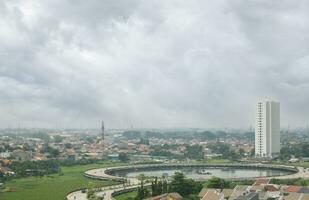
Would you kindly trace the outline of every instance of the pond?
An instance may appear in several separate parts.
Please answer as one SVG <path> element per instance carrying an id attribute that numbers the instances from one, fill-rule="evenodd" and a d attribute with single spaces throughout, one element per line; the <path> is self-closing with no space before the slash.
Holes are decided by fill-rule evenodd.
<path id="1" fill-rule="evenodd" d="M 164 176 L 169 178 L 176 172 L 181 172 L 185 174 L 187 178 L 192 178 L 197 180 L 202 179 L 200 180 L 209 179 L 213 177 L 218 177 L 226 179 L 230 179 L 237 178 L 235 179 L 245 178 L 266 177 L 287 175 L 293 173 L 293 172 L 285 170 L 277 169 L 255 168 L 247 168 L 225 167 L 190 167 L 185 167 L 154 168 L 144 169 L 135 169 L 115 171 L 110 174 L 117 176 L 131 178 L 136 178 L 139 174 L 143 174 L 146 176 L 153 176 L 160 177 Z"/>

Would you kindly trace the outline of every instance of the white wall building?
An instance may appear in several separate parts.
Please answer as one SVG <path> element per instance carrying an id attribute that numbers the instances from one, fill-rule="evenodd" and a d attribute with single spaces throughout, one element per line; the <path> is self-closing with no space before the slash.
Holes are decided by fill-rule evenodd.
<path id="1" fill-rule="evenodd" d="M 269 99 L 262 99 L 257 102 L 256 110 L 255 145 L 255 153 L 256 157 L 273 157 L 277 156 L 280 152 L 280 103 Z"/>

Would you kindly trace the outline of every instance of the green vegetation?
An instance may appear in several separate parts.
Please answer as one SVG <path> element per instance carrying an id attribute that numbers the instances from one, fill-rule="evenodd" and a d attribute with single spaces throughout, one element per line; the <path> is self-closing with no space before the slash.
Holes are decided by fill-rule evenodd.
<path id="1" fill-rule="evenodd" d="M 240 155 L 236 153 L 234 149 L 231 148 L 231 145 L 219 142 L 214 143 L 216 144 L 212 144 L 207 147 L 213 151 L 213 152 L 218 154 L 222 154 L 222 158 L 227 159 L 235 160 L 239 158 Z"/>
<path id="2" fill-rule="evenodd" d="M 162 194 L 167 193 L 168 189 L 168 184 L 166 179 L 160 180 L 159 181 L 157 177 L 156 177 L 154 181 L 151 182 L 151 186 L 152 196 L 156 196 Z"/>
<path id="3" fill-rule="evenodd" d="M 309 180 L 304 179 L 300 178 L 295 178 L 297 179 L 271 179 L 270 183 L 273 184 L 278 184 L 291 185 L 304 186 L 308 186 L 309 184 Z"/>
<path id="4" fill-rule="evenodd" d="M 214 188 L 227 189 L 231 189 L 235 188 L 236 185 L 252 185 L 254 182 L 254 180 L 249 180 L 233 181 L 227 181 L 223 179 L 217 177 L 213 177 L 215 178 L 210 179 L 204 183 L 204 186 L 208 188 Z"/>
<path id="5" fill-rule="evenodd" d="M 63 200 L 67 193 L 75 189 L 84 188 L 89 186 L 89 184 L 99 185 L 103 186 L 108 185 L 117 184 L 117 182 L 111 181 L 104 181 L 88 179 L 83 176 L 83 172 L 87 170 L 102 167 L 120 165 L 121 163 L 104 162 L 100 164 L 95 164 L 81 165 L 70 167 L 61 167 L 63 175 L 55 174 L 48 176 L 40 177 L 31 177 L 16 179 L 6 182 L 6 189 L 0 192 L 0 199 L 11 200 L 43 200 Z"/>
<path id="6" fill-rule="evenodd" d="M 187 179 L 184 175 L 183 173 L 177 172 L 173 175 L 172 181 L 169 184 L 169 192 L 176 192 L 183 196 L 183 197 L 187 197 L 190 195 L 194 195 L 198 194 L 203 187 L 201 182 L 194 181 L 193 179 Z"/>
<path id="7" fill-rule="evenodd" d="M 129 158 L 127 154 L 122 152 L 120 153 L 119 154 L 119 159 L 121 162 L 125 162 L 129 161 Z"/>
<path id="8" fill-rule="evenodd" d="M 185 157 L 192 159 L 196 159 L 197 160 L 202 159 L 204 158 L 204 154 L 203 151 L 202 146 L 198 145 L 193 145 L 191 146 L 187 146 L 186 148 Z"/>
<path id="9" fill-rule="evenodd" d="M 309 162 L 300 162 L 296 163 L 289 163 L 288 165 L 296 166 L 300 166 L 305 168 L 309 168 Z M 286 165 L 286 162 L 285 163 Z"/>
<path id="10" fill-rule="evenodd" d="M 276 160 L 278 161 L 272 161 L 271 164 L 276 164 L 287 165 L 291 166 L 300 167 L 309 168 L 309 164 L 308 160 L 307 162 L 302 161 L 290 163 L 286 161 L 280 160 Z"/>
<path id="11" fill-rule="evenodd" d="M 233 163 L 231 160 L 227 159 L 211 159 L 206 161 L 208 162 L 206 163 L 220 164 L 224 164 Z"/>
<path id="12" fill-rule="evenodd" d="M 153 156 L 163 156 L 169 158 L 173 158 L 171 157 L 175 158 L 177 156 L 175 155 L 169 151 L 165 150 L 155 150 L 151 152 L 150 155 Z"/>
<path id="13" fill-rule="evenodd" d="M 156 177 L 151 179 L 151 185 L 150 190 L 149 188 L 144 186 L 144 184 L 148 179 L 142 174 L 139 175 L 138 178 L 141 182 L 141 186 L 137 188 L 137 191 L 131 192 L 117 196 L 116 195 L 116 199 L 133 200 L 141 200 L 147 198 L 151 196 L 155 196 L 163 194 L 168 193 L 176 192 L 183 196 L 185 199 L 189 199 L 193 200 L 198 199 L 198 194 L 203 187 L 202 183 L 194 180 L 186 178 L 184 174 L 179 172 L 175 172 L 170 183 L 167 183 L 167 180 L 162 177 L 160 178 Z"/>
<path id="14" fill-rule="evenodd" d="M 10 166 L 11 169 L 15 172 L 17 177 L 23 177 L 31 175 L 36 176 L 41 176 L 55 173 L 59 173 L 58 172 L 60 168 L 59 163 L 55 160 L 46 160 L 42 161 L 33 161 L 17 162 L 13 162 Z"/>
<path id="15" fill-rule="evenodd" d="M 280 160 L 286 160 L 290 159 L 292 155 L 298 158 L 305 157 L 309 157 L 309 143 L 307 142 L 303 142 L 301 143 L 293 144 L 289 144 L 281 148 L 280 155 Z"/>
<path id="16" fill-rule="evenodd" d="M 118 195 L 114 197 L 116 200 L 121 200 L 134 199 L 137 195 L 137 191 L 133 191 L 131 192 L 125 193 Z"/>

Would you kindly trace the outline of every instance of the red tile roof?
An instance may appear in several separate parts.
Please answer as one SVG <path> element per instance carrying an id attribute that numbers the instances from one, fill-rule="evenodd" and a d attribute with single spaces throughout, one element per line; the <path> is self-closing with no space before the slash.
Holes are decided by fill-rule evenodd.
<path id="1" fill-rule="evenodd" d="M 259 179 L 253 184 L 257 186 L 259 185 L 263 185 L 264 184 L 265 185 L 269 183 L 269 179 L 264 178 L 260 179 Z"/>
<path id="2" fill-rule="evenodd" d="M 286 189 L 288 193 L 289 192 L 293 192 L 296 193 L 300 191 L 302 187 L 300 186 L 290 186 Z"/>
<path id="3" fill-rule="evenodd" d="M 279 189 L 273 185 L 266 185 L 265 188 L 266 191 L 274 192 L 275 191 L 279 191 Z"/>

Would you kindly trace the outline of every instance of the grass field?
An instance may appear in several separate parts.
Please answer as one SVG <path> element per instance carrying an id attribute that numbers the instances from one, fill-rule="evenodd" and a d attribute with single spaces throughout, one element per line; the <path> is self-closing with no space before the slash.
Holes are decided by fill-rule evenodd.
<path id="1" fill-rule="evenodd" d="M 271 163 L 274 164 L 279 164 L 293 166 L 299 167 L 298 166 L 306 168 L 309 168 L 309 162 L 297 162 L 293 163 L 280 161 L 281 162 L 275 161 Z"/>
<path id="2" fill-rule="evenodd" d="M 307 168 L 309 168 L 309 162 L 299 162 L 297 163 L 288 163 L 288 165 L 299 166 Z"/>
<path id="3" fill-rule="evenodd" d="M 206 159 L 208 160 L 197 161 L 196 163 L 212 164 L 231 164 L 235 162 L 236 161 L 232 161 L 228 159 Z"/>
<path id="4" fill-rule="evenodd" d="M 70 167 L 62 167 L 63 175 L 62 176 L 57 174 L 51 176 L 39 178 L 31 177 L 24 178 L 18 179 L 13 180 L 6 183 L 6 188 L 15 191 L 13 192 L 0 192 L 0 200 L 64 200 L 67 193 L 75 189 L 87 187 L 90 182 L 94 184 L 107 185 L 116 184 L 116 182 L 110 181 L 104 181 L 88 179 L 83 176 L 83 172 L 89 169 L 110 166 L 121 165 L 116 163 L 104 162 L 106 163 L 98 164 L 81 165 Z"/>
<path id="5" fill-rule="evenodd" d="M 125 199 L 132 197 L 130 198 L 134 198 L 137 194 L 137 191 L 133 191 L 131 192 L 126 193 L 119 195 L 115 196 L 115 199 L 118 200 L 127 200 Z"/>

